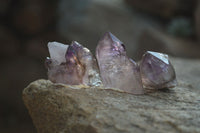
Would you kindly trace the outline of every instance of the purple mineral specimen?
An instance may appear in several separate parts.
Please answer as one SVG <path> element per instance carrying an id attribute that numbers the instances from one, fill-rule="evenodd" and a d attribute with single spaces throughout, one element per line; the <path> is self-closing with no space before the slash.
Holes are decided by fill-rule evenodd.
<path id="1" fill-rule="evenodd" d="M 176 77 L 174 69 L 168 58 L 168 55 L 156 52 L 148 51 L 143 55 L 141 62 L 140 63 L 140 69 L 142 80 L 143 85 L 145 88 L 154 89 L 169 88 L 173 87 L 177 85 Z"/>
<path id="2" fill-rule="evenodd" d="M 49 52 L 50 54 L 50 59 L 48 56 L 45 62 L 45 64 L 48 70 L 48 79 L 52 81 L 52 82 L 61 83 L 65 83 L 66 77 L 65 79 L 66 75 L 66 72 L 65 74 L 66 69 L 66 65 L 65 64 L 66 60 L 65 58 L 65 54 L 68 48 L 68 45 L 62 44 L 63 43 L 53 42 L 49 42 L 48 45 Z"/>
<path id="3" fill-rule="evenodd" d="M 48 69 L 48 78 L 53 82 L 57 83 L 61 83 L 73 85 L 77 85 L 82 84 L 86 85 L 97 86 L 101 85 L 101 82 L 98 69 L 96 60 L 88 49 L 84 47 L 77 42 L 72 42 L 70 46 L 58 43 L 53 42 L 55 43 L 49 43 L 48 45 L 51 58 L 47 58 L 45 63 Z"/>
<path id="4" fill-rule="evenodd" d="M 70 45 L 73 49 L 76 54 L 76 57 L 84 69 L 84 74 L 82 78 L 83 81 L 82 82 L 83 84 L 91 86 L 100 86 L 102 84 L 100 76 L 98 67 L 97 62 L 95 58 L 90 51 L 90 50 L 82 46 L 82 45 L 75 41 L 73 41 L 71 45 Z M 66 55 L 66 59 L 68 59 L 67 54 Z"/>
<path id="5" fill-rule="evenodd" d="M 135 94 L 143 94 L 144 92 L 140 76 L 139 68 L 135 62 L 131 60 L 127 57 L 125 47 L 122 42 L 109 32 L 106 32 L 99 42 L 98 41 L 98 45 L 96 49 L 96 56 L 98 63 L 103 84 L 105 88 L 116 88 L 128 93 Z"/>
<path id="6" fill-rule="evenodd" d="M 47 43 L 48 45 L 50 56 L 46 60 L 45 64 L 48 69 L 48 78 L 53 82 L 57 83 L 61 83 L 73 85 L 78 85 L 80 84 L 92 86 L 99 86 L 103 85 L 107 90 L 107 88 L 114 89 L 133 94 L 144 94 L 146 90 L 144 89 L 155 89 L 168 88 L 173 87 L 177 85 L 176 77 L 174 69 L 168 58 L 168 55 L 156 52 L 148 51 L 143 55 L 142 60 L 138 63 L 127 57 L 125 47 L 123 43 L 110 32 L 106 32 L 100 40 L 96 49 L 96 59 L 89 50 L 74 40 L 71 45 L 65 45 L 60 43 L 54 42 Z"/>

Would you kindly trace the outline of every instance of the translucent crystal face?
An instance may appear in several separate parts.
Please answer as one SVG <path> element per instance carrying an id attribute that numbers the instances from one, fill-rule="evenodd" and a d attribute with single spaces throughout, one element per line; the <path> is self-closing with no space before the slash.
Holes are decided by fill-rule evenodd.
<path id="1" fill-rule="evenodd" d="M 76 54 L 76 57 L 81 65 L 84 69 L 84 74 L 82 78 L 84 80 L 82 81 L 83 83 L 84 84 L 92 86 L 100 86 L 102 84 L 100 76 L 99 71 L 95 57 L 93 56 L 89 49 L 86 48 L 82 46 L 82 45 L 75 41 L 74 40 L 70 46 L 74 49 L 74 50 Z M 66 58 L 67 60 L 67 57 Z"/>
<path id="2" fill-rule="evenodd" d="M 142 80 L 143 85 L 147 88 L 158 88 L 156 89 L 163 88 L 167 88 L 176 86 L 176 78 L 174 69 L 168 58 L 168 55 L 156 52 L 148 51 L 143 55 L 143 57 L 140 64 L 140 68 Z"/>
<path id="3" fill-rule="evenodd" d="M 48 45 L 49 52 L 50 54 L 50 58 L 55 61 L 57 61 L 58 64 L 60 64 L 66 61 L 65 58 L 65 56 L 64 56 L 67 50 L 68 47 L 69 46 L 61 43 L 55 42 L 49 42 Z"/>
<path id="4" fill-rule="evenodd" d="M 125 48 L 121 41 L 115 37 L 115 36 L 108 32 L 107 32 L 99 42 L 96 49 L 96 56 L 98 63 L 100 71 L 100 73 L 104 87 L 109 88 L 115 88 L 120 89 L 126 92 L 134 94 L 143 94 L 144 92 L 142 85 L 138 66 L 127 57 L 126 54 Z"/>
<path id="5" fill-rule="evenodd" d="M 145 53 L 150 54 L 156 57 L 162 61 L 166 64 L 170 64 L 169 63 L 168 55 L 166 54 L 156 52 L 148 51 Z"/>
<path id="6" fill-rule="evenodd" d="M 83 77 L 85 72 L 85 68 L 84 67 L 82 63 L 81 65 L 81 63 L 78 56 L 77 51 L 72 45 L 69 45 L 68 49 L 66 53 L 66 65 L 65 63 L 66 68 L 65 72 L 67 77 L 68 77 L 66 81 L 68 85 L 69 84 L 73 84 L 71 85 L 75 84 L 75 85 L 79 84 L 83 84 Z"/>

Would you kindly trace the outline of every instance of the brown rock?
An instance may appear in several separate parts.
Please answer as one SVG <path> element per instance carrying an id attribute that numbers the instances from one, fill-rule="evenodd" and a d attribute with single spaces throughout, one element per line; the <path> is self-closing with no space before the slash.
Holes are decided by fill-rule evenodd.
<path id="1" fill-rule="evenodd" d="M 198 84 L 200 81 L 199 77 L 200 73 L 199 66 L 200 68 L 200 60 L 173 59 L 172 61 L 177 71 L 177 77 L 180 85 L 174 88 L 138 96 L 119 92 L 112 90 L 108 90 L 97 88 L 87 88 L 83 86 L 70 86 L 59 84 L 54 84 L 47 80 L 38 80 L 30 84 L 23 92 L 23 99 L 25 104 L 28 109 L 34 123 L 37 129 L 38 133 L 53 133 L 57 132 L 68 133 L 117 133 L 150 132 L 159 133 L 172 132 L 170 133 L 180 132 L 184 133 L 191 132 L 200 132 L 200 118 L 198 117 L 200 114 L 200 102 L 199 104 L 200 96 L 199 86 Z M 192 86 L 195 81 L 196 85 Z"/>
<path id="2" fill-rule="evenodd" d="M 146 0 L 125 0 L 128 4 L 135 8 L 146 12 L 149 13 L 156 15 L 158 15 L 165 18 L 169 18 L 176 14 L 183 14 L 181 15 L 188 14 L 192 14 L 195 6 L 196 0 L 150 0 L 152 1 Z"/>

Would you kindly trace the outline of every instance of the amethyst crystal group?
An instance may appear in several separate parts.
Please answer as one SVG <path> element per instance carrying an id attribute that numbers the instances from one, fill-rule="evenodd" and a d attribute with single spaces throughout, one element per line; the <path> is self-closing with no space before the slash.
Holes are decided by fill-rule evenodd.
<path id="1" fill-rule="evenodd" d="M 102 84 L 101 79 L 99 73 L 99 71 L 96 60 L 90 51 L 77 42 L 73 41 L 71 45 L 66 45 L 54 42 L 48 43 L 48 46 L 50 54 L 50 58 L 47 58 L 45 63 L 48 70 L 48 78 L 53 82 L 57 83 L 61 83 L 73 85 L 77 85 L 82 84 L 92 86 L 99 86 Z M 59 59 L 56 57 L 60 57 Z"/>
<path id="2" fill-rule="evenodd" d="M 176 77 L 174 69 L 168 58 L 168 55 L 156 52 L 148 51 L 143 55 L 142 60 L 138 63 L 129 58 L 126 54 L 126 50 L 124 44 L 111 33 L 107 31 L 98 43 L 96 50 L 96 59 L 89 50 L 74 40 L 71 45 L 65 45 L 60 43 L 54 42 L 48 43 L 50 58 L 48 56 L 45 63 L 48 70 L 48 78 L 53 82 L 57 83 L 61 83 L 73 85 L 77 85 L 81 84 L 91 86 L 99 86 L 103 85 L 104 88 L 108 88 L 121 90 L 121 91 L 133 94 L 144 94 L 147 89 L 155 89 L 170 88 L 176 86 Z"/>

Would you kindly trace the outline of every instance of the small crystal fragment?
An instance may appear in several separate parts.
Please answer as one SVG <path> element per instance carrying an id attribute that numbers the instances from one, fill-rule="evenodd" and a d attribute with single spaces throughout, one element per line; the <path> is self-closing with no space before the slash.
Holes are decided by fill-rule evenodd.
<path id="1" fill-rule="evenodd" d="M 174 69 L 168 58 L 168 55 L 156 52 L 148 51 L 143 55 L 140 65 L 140 69 L 142 80 L 143 85 L 145 88 L 154 89 L 169 88 L 173 87 L 177 85 L 176 77 Z"/>
<path id="2" fill-rule="evenodd" d="M 106 32 L 104 36 L 102 38 L 98 43 L 96 50 L 96 56 L 98 63 L 100 71 L 100 73 L 104 87 L 109 88 L 116 88 L 132 94 L 143 94 L 144 92 L 140 76 L 139 68 L 135 62 L 130 60 L 127 56 L 126 53 L 125 47 L 122 42 L 109 32 Z"/>

